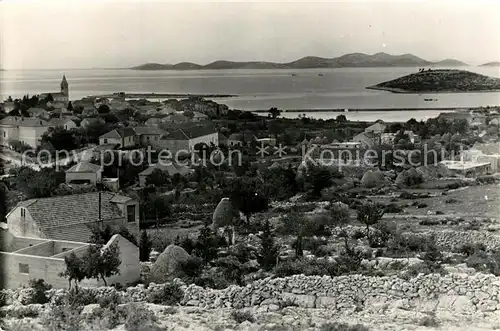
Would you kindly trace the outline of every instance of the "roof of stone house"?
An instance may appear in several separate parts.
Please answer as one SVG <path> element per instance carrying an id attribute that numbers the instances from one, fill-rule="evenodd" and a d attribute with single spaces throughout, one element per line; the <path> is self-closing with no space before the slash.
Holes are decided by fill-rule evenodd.
<path id="1" fill-rule="evenodd" d="M 53 118 L 49 120 L 50 125 L 55 126 L 63 126 L 70 121 L 72 121 L 74 123 L 72 119 L 66 118 Z"/>
<path id="2" fill-rule="evenodd" d="M 29 117 L 8 116 L 0 121 L 0 125 L 24 126 L 27 127 L 47 127 L 51 125 L 48 122 L 41 119 Z"/>
<path id="3" fill-rule="evenodd" d="M 475 149 L 480 151 L 484 154 L 489 155 L 496 155 L 500 154 L 500 142 L 492 143 L 480 143 L 476 142 L 472 147 L 472 149 Z"/>
<path id="4" fill-rule="evenodd" d="M 358 134 L 353 137 L 353 141 L 354 139 L 358 139 L 362 137 L 365 137 L 371 139 L 373 139 L 377 136 L 372 132 L 362 132 Z"/>
<path id="5" fill-rule="evenodd" d="M 43 114 L 44 115 L 48 115 L 49 113 L 48 111 L 42 108 L 34 107 L 27 109 L 28 114 L 29 112 L 30 114 L 30 115 L 35 117 Z"/>
<path id="6" fill-rule="evenodd" d="M 21 207 L 26 208 L 37 225 L 45 234 L 48 229 L 55 229 L 65 227 L 72 227 L 78 225 L 91 224 L 99 221 L 99 192 L 92 192 L 88 193 L 78 194 L 27 200 L 18 203 L 17 207 Z M 124 217 L 117 206 L 113 202 L 112 200 L 122 196 L 108 192 L 101 192 L 101 220 L 123 219 Z"/>
<path id="7" fill-rule="evenodd" d="M 87 162 L 82 161 L 73 166 L 66 171 L 66 173 L 68 172 L 87 173 L 95 173 L 102 170 L 101 166 Z"/>
<path id="8" fill-rule="evenodd" d="M 133 128 L 127 127 L 123 127 L 125 128 L 120 128 L 110 131 L 107 133 L 99 137 L 100 138 L 121 138 L 133 136 L 136 134 Z"/>
<path id="9" fill-rule="evenodd" d="M 146 123 L 153 124 L 157 124 L 161 123 L 161 120 L 162 119 L 153 117 L 148 119 L 144 122 Z"/>
<path id="10" fill-rule="evenodd" d="M 371 130 L 374 131 L 384 131 L 386 127 L 385 123 L 377 122 L 373 124 L 365 129 L 365 131 Z"/>
<path id="11" fill-rule="evenodd" d="M 160 135 L 165 134 L 165 131 L 155 127 L 149 127 L 139 126 L 133 128 L 134 130 L 137 135 L 145 135 L 143 134 L 152 135 Z"/>
<path id="12" fill-rule="evenodd" d="M 75 225 L 67 226 L 63 226 L 59 227 L 46 229 L 43 231 L 46 237 L 56 240 L 62 240 L 80 242 L 88 242 L 92 236 L 92 232 L 91 228 L 92 224 L 77 224 Z"/>
<path id="13" fill-rule="evenodd" d="M 81 122 L 86 121 L 90 124 L 91 123 L 105 123 L 105 120 L 103 118 L 99 117 L 86 117 L 88 118 L 84 118 Z"/>
<path id="14" fill-rule="evenodd" d="M 217 132 L 212 125 L 197 125 L 193 126 L 189 126 L 177 129 L 170 132 L 161 138 L 163 139 L 170 140 L 187 140 L 208 135 L 213 134 Z"/>
<path id="15" fill-rule="evenodd" d="M 159 163 L 151 166 L 146 169 L 140 173 L 139 172 L 139 176 L 148 176 L 152 174 L 155 170 L 159 170 L 163 171 L 168 172 L 169 176 L 172 176 L 178 173 L 183 176 L 193 171 L 189 168 L 189 167 L 172 162 L 167 163 L 169 164 L 161 164 Z"/>
<path id="16" fill-rule="evenodd" d="M 247 133 L 233 133 L 227 138 L 228 140 L 241 141 L 250 141 L 254 139 L 256 139 L 255 135 Z"/>
<path id="17" fill-rule="evenodd" d="M 180 122 L 186 122 L 190 120 L 189 118 L 181 114 L 173 114 L 164 118 L 163 121 Z"/>
<path id="18" fill-rule="evenodd" d="M 193 117 L 198 117 L 207 118 L 209 117 L 205 114 L 195 111 L 193 113 Z"/>

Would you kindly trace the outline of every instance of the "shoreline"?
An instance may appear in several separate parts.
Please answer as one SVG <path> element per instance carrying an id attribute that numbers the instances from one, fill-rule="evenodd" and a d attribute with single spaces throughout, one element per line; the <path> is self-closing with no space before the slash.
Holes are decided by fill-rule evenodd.
<path id="1" fill-rule="evenodd" d="M 130 92 L 125 92 L 121 93 L 117 92 L 115 93 L 98 95 L 95 97 L 102 98 L 113 98 L 120 97 L 132 99 L 140 98 L 197 98 L 195 97 L 202 98 L 228 98 L 237 97 L 237 95 L 225 94 L 206 94 L 174 93 L 152 93 Z"/>
<path id="2" fill-rule="evenodd" d="M 431 110 L 442 111 L 449 111 L 472 110 L 479 110 L 485 107 L 427 107 L 425 108 L 369 108 L 347 109 L 350 111 L 345 112 L 345 109 L 337 109 L 333 108 L 329 109 L 294 109 L 282 110 L 282 113 L 301 113 L 324 112 L 337 112 L 342 113 L 363 112 L 388 111 L 427 111 Z M 261 113 L 268 113 L 270 110 L 255 110 L 250 112 Z"/>
<path id="3" fill-rule="evenodd" d="M 412 91 L 398 88 L 384 87 L 373 85 L 375 86 L 369 86 L 364 89 L 375 90 L 386 91 L 388 92 L 400 94 L 440 94 L 447 93 L 451 94 L 458 93 L 491 93 L 500 92 L 500 89 L 478 90 L 452 90 L 430 91 Z"/>

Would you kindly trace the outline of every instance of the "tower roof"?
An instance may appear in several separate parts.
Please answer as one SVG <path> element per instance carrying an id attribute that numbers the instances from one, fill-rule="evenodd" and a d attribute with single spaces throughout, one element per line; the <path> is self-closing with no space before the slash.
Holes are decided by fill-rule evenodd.
<path id="1" fill-rule="evenodd" d="M 64 74 L 63 73 L 63 77 L 61 83 L 62 84 L 68 85 L 68 83 Z"/>

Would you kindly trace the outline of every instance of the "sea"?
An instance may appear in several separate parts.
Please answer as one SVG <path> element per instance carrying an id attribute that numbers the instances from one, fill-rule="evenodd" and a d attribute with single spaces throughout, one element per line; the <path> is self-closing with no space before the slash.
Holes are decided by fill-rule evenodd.
<path id="1" fill-rule="evenodd" d="M 445 108 L 492 106 L 500 106 L 500 92 L 419 94 L 398 94 L 385 91 L 369 90 L 365 87 L 416 72 L 419 68 L 392 68 L 352 68 L 281 70 L 210 70 L 188 71 L 141 71 L 126 69 L 78 69 L 44 70 L 14 70 L 0 71 L 0 96 L 3 100 L 9 96 L 14 98 L 29 94 L 58 91 L 61 78 L 64 73 L 69 83 L 70 99 L 74 100 L 85 96 L 108 94 L 116 92 L 144 92 L 190 94 L 228 94 L 237 96 L 228 98 L 212 98 L 215 102 L 224 103 L 231 108 L 251 111 L 268 109 L 274 107 L 284 110 L 282 117 L 295 118 L 304 114 L 308 117 L 325 119 L 334 118 L 342 112 L 349 120 L 370 121 L 381 119 L 387 121 L 403 121 L 413 118 L 421 120 L 436 116 Z M 459 68 L 495 77 L 500 77 L 500 67 L 474 67 Z"/>

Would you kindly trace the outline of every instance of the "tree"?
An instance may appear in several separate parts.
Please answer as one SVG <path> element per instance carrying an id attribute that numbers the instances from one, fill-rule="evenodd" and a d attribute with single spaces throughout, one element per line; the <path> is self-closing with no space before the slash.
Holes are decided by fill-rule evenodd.
<path id="1" fill-rule="evenodd" d="M 345 123 L 347 120 L 346 116 L 343 114 L 341 114 L 336 117 L 336 122 L 341 123 Z"/>
<path id="2" fill-rule="evenodd" d="M 319 166 L 311 165 L 306 171 L 304 182 L 306 190 L 311 192 L 314 197 L 321 197 L 321 191 L 325 188 L 329 187 L 332 182 L 332 175 L 331 171 L 327 168 L 323 166 Z"/>
<path id="3" fill-rule="evenodd" d="M 189 110 L 187 110 L 183 112 L 183 115 L 191 119 L 194 117 L 194 112 Z"/>
<path id="4" fill-rule="evenodd" d="M 348 207 L 340 203 L 331 203 L 330 205 L 329 212 L 328 225 L 334 227 L 340 228 L 340 232 L 339 236 L 344 238 L 344 242 L 346 251 L 349 251 L 348 236 L 344 228 L 349 222 L 350 217 L 349 214 Z"/>
<path id="5" fill-rule="evenodd" d="M 69 111 L 73 111 L 73 106 L 71 101 L 69 101 L 67 106 L 67 110 Z"/>
<path id="6" fill-rule="evenodd" d="M 54 101 L 53 97 L 51 93 L 49 93 L 46 97 L 46 102 L 52 102 Z"/>
<path id="7" fill-rule="evenodd" d="M 373 203 L 367 203 L 362 205 L 358 209 L 357 218 L 359 222 L 365 224 L 366 228 L 366 235 L 368 240 L 371 241 L 370 232 L 370 226 L 376 225 L 382 218 L 384 213 L 384 209 L 381 205 Z"/>
<path id="8" fill-rule="evenodd" d="M 110 277 L 119 273 L 119 267 L 121 263 L 119 255 L 119 249 L 118 244 L 114 243 L 109 246 L 104 248 L 100 245 L 90 245 L 86 253 L 83 257 L 84 268 L 86 277 L 90 279 L 92 278 L 97 280 L 102 279 L 106 287 L 107 285 L 106 277 Z"/>
<path id="9" fill-rule="evenodd" d="M 271 107 L 273 108 L 270 108 L 268 112 L 269 112 L 269 114 L 272 118 L 276 118 L 280 116 L 281 112 L 282 111 L 275 107 Z"/>
<path id="10" fill-rule="evenodd" d="M 148 198 L 144 206 L 145 211 L 145 215 L 147 219 L 156 219 L 157 221 L 170 215 L 171 213 L 170 204 L 166 197 L 160 195 L 152 194 L 148 196 Z"/>
<path id="11" fill-rule="evenodd" d="M 140 255 L 140 261 L 146 262 L 149 261 L 149 258 L 152 247 L 152 243 L 146 231 L 147 230 L 143 230 L 141 234 L 140 241 L 139 249 Z"/>
<path id="12" fill-rule="evenodd" d="M 58 275 L 61 277 L 68 278 L 69 283 L 69 287 L 71 290 L 71 282 L 74 281 L 76 290 L 78 290 L 78 285 L 85 277 L 85 272 L 82 260 L 76 256 L 77 255 L 73 252 L 69 256 L 64 257 L 66 267 L 65 271 L 62 272 Z"/>
<path id="13" fill-rule="evenodd" d="M 195 244 L 194 251 L 195 255 L 196 255 L 203 259 L 204 263 L 207 264 L 211 261 L 217 257 L 218 247 L 226 246 L 225 240 L 222 238 L 216 235 L 214 231 L 206 224 L 205 227 L 201 229 Z"/>
<path id="14" fill-rule="evenodd" d="M 75 136 L 72 132 L 64 129 L 63 127 L 58 126 L 54 128 L 50 128 L 47 132 L 42 135 L 42 143 L 51 143 L 55 150 L 63 150 L 70 151 L 78 147 L 76 143 Z"/>
<path id="15" fill-rule="evenodd" d="M 232 185 L 230 188 L 229 193 L 231 200 L 236 208 L 242 212 L 246 217 L 247 226 L 250 222 L 250 218 L 252 214 L 266 210 L 268 207 L 268 199 L 266 193 L 267 193 L 264 184 L 259 179 L 247 177 L 242 177 L 233 181 Z"/>
<path id="16" fill-rule="evenodd" d="M 164 186 L 170 183 L 170 180 L 168 172 L 160 170 L 161 169 L 154 169 L 152 173 L 146 177 L 146 185 L 152 185 L 160 187 Z"/>
<path id="17" fill-rule="evenodd" d="M 259 262 L 262 267 L 266 270 L 270 270 L 274 268 L 276 264 L 278 255 L 278 248 L 275 243 L 275 239 L 273 234 L 268 220 L 265 221 L 263 228 L 262 233 L 260 237 L 261 241 L 261 249 L 259 257 Z"/>
<path id="18" fill-rule="evenodd" d="M 99 106 L 98 109 L 97 108 L 99 114 L 107 114 L 111 111 L 110 110 L 109 106 L 108 106 L 104 104 L 103 104 Z"/>

